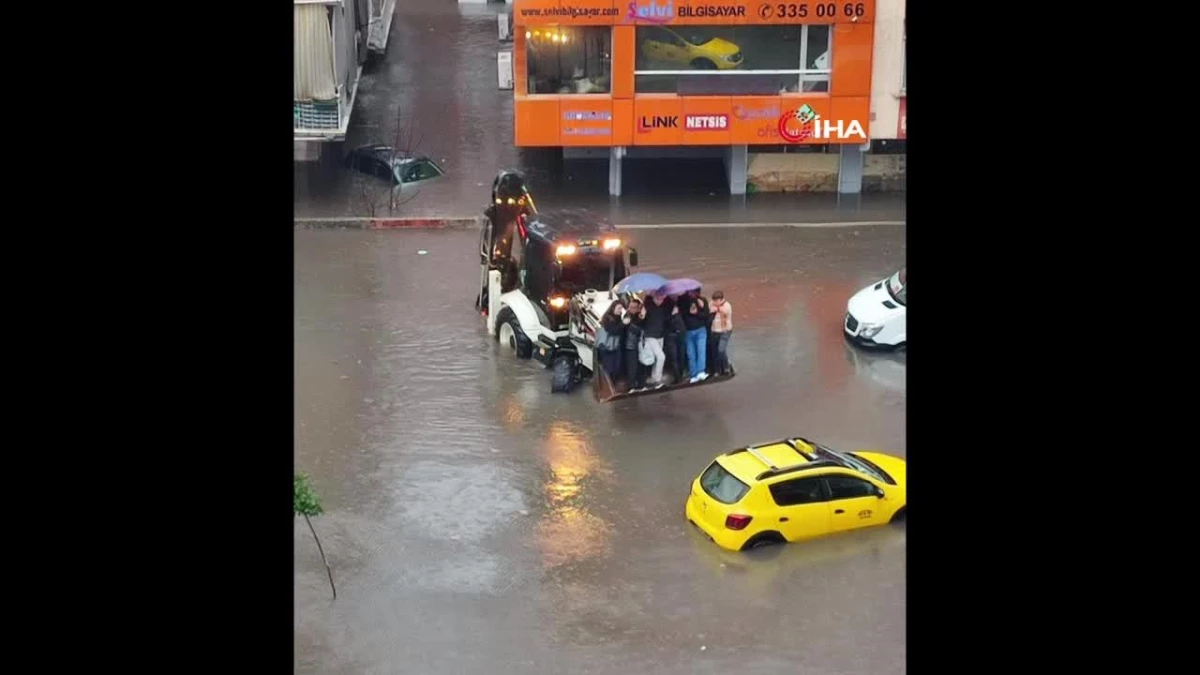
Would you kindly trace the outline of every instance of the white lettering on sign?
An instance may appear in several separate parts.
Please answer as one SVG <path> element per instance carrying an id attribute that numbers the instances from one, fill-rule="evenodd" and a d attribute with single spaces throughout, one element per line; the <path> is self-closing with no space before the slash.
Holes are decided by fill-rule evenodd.
<path id="1" fill-rule="evenodd" d="M 584 111 L 580 112 L 574 111 L 568 111 L 564 113 L 564 119 L 569 120 L 582 121 L 586 120 L 605 121 L 612 121 L 612 113 L 603 111 Z"/>
<path id="2" fill-rule="evenodd" d="M 820 119 L 819 115 L 812 123 L 812 137 L 818 139 L 839 139 L 860 138 L 864 141 L 868 140 L 861 124 L 856 120 L 851 120 L 848 125 L 843 120 L 838 120 L 834 124 L 828 120 Z"/>
<path id="3" fill-rule="evenodd" d="M 697 130 L 723 130 L 729 127 L 728 115 L 721 115 L 689 115 L 685 117 L 685 128 Z"/>

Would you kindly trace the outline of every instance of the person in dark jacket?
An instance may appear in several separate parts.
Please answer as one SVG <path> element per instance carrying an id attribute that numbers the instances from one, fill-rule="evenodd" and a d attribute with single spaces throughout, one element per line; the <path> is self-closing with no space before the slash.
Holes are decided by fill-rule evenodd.
<path id="1" fill-rule="evenodd" d="M 667 316 L 664 350 L 666 369 L 671 373 L 674 383 L 679 383 L 686 379 L 686 329 L 678 307 L 679 299 L 673 296 L 665 299 L 663 308 Z"/>
<path id="2" fill-rule="evenodd" d="M 606 345 L 596 344 L 601 366 L 614 386 L 620 375 L 621 369 L 622 342 L 624 327 L 618 313 L 624 309 L 621 301 L 614 301 L 601 318 L 601 325 L 605 332 L 610 344 L 615 342 L 615 349 L 609 349 Z"/>
<path id="3" fill-rule="evenodd" d="M 707 336 L 709 320 L 709 310 L 707 300 L 702 296 L 697 294 L 688 301 L 688 309 L 684 316 L 684 323 L 687 330 L 687 354 L 689 366 L 690 382 L 694 383 L 706 379 Z"/>
<path id="4" fill-rule="evenodd" d="M 656 295 L 648 295 L 644 306 L 645 317 L 643 325 L 646 349 L 654 356 L 648 385 L 660 389 L 663 385 L 663 372 L 665 364 L 664 341 L 668 316 L 663 305 L 664 297 Z"/>
<path id="5" fill-rule="evenodd" d="M 624 329 L 623 356 L 628 382 L 629 392 L 644 389 L 644 369 L 639 360 L 639 351 L 644 335 L 643 323 L 646 314 L 639 300 L 631 299 L 627 310 L 622 318 Z"/>

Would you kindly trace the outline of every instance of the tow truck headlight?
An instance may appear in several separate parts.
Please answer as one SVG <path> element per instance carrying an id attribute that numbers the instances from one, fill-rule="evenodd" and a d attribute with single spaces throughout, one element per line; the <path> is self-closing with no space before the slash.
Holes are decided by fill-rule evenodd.
<path id="1" fill-rule="evenodd" d="M 603 241 L 603 249 L 607 251 L 615 250 L 620 247 L 621 243 L 620 239 L 607 239 Z"/>
<path id="2" fill-rule="evenodd" d="M 566 303 L 566 298 L 559 296 L 550 298 L 549 302 L 552 307 L 558 309 L 563 307 Z"/>
<path id="3" fill-rule="evenodd" d="M 862 324 L 860 328 L 859 336 L 867 339 L 871 339 L 881 331 L 883 327 L 882 325 L 868 324 Z"/>
<path id="4" fill-rule="evenodd" d="M 576 246 L 568 244 L 569 245 L 561 245 L 557 247 L 556 252 L 556 256 L 569 256 L 575 254 L 576 250 Z"/>

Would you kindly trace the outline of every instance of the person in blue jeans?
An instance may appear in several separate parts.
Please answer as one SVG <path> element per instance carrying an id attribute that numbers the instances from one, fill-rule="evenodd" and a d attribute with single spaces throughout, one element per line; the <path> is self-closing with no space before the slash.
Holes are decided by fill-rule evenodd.
<path id="1" fill-rule="evenodd" d="M 689 368 L 690 382 L 694 383 L 706 379 L 707 338 L 709 311 L 707 300 L 694 291 L 687 299 L 687 311 L 684 315 L 684 322 L 686 330 L 687 357 Z"/>

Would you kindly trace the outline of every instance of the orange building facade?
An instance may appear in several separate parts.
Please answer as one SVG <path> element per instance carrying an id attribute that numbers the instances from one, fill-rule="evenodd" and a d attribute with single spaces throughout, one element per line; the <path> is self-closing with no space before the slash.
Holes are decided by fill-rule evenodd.
<path id="1" fill-rule="evenodd" d="M 625 156 L 654 156 L 654 148 L 710 146 L 713 152 L 723 147 L 733 195 L 745 192 L 746 148 L 795 144 L 837 146 L 844 165 L 862 164 L 861 153 L 870 140 L 871 80 L 876 0 L 857 2 L 768 2 L 764 0 L 514 0 L 514 136 L 517 147 L 562 147 L 567 157 L 585 147 L 592 157 L 609 149 L 611 194 L 620 194 L 620 165 Z"/>

